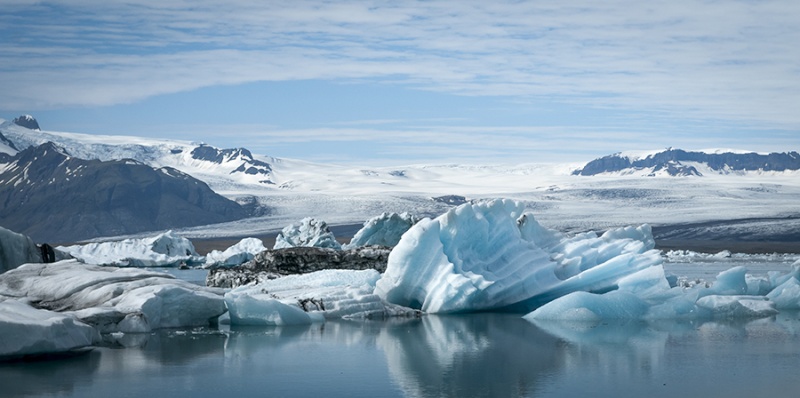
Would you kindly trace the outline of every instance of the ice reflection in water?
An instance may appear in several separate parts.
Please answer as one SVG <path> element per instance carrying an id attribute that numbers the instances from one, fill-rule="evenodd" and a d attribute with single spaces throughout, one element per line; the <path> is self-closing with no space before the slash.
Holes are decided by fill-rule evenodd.
<path id="1" fill-rule="evenodd" d="M 682 322 L 613 322 L 571 324 L 562 322 L 541 322 L 534 324 L 510 314 L 476 314 L 456 316 L 427 316 L 420 319 L 396 319 L 388 321 L 340 321 L 300 327 L 167 331 L 143 335 L 128 335 L 116 342 L 129 348 L 101 348 L 82 356 L 50 362 L 21 362 L 0 364 L 1 396 L 164 396 L 187 397 L 218 396 L 398 396 L 419 397 L 520 396 L 537 397 L 560 396 L 672 396 L 745 396 L 784 395 L 800 387 L 795 374 L 800 358 L 800 314 L 781 314 L 778 318 L 752 321 Z"/>

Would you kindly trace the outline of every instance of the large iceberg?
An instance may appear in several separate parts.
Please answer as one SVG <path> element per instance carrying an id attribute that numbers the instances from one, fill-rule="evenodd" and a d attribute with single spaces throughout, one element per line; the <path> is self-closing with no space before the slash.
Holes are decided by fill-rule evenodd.
<path id="1" fill-rule="evenodd" d="M 57 250 L 67 253 L 84 263 L 95 265 L 127 267 L 162 267 L 177 266 L 185 264 L 200 264 L 204 260 L 196 251 L 192 243 L 188 239 L 175 235 L 171 230 L 153 237 L 138 239 L 127 239 L 120 241 L 93 243 L 83 245 L 59 246 Z"/>
<path id="2" fill-rule="evenodd" d="M 348 248 L 353 248 L 363 246 L 375 245 L 393 247 L 397 245 L 403 234 L 420 220 L 408 213 L 392 213 L 386 212 L 365 222 L 362 228 L 356 233 L 348 244 L 343 247 Z"/>
<path id="3" fill-rule="evenodd" d="M 224 251 L 213 250 L 206 255 L 205 263 L 205 267 L 227 267 L 236 266 L 251 260 L 258 254 L 267 250 L 260 239 L 254 238 L 244 238 L 236 244 L 228 248 Z"/>
<path id="4" fill-rule="evenodd" d="M 280 325 L 305 324 L 324 321 L 331 318 L 380 318 L 403 315 L 415 315 L 416 311 L 387 303 L 374 294 L 375 284 L 381 275 L 375 270 L 352 271 L 348 270 L 324 270 L 307 274 L 293 275 L 266 281 L 256 285 L 239 287 L 225 294 L 225 299 L 230 315 L 230 322 L 234 325 Z"/>
<path id="5" fill-rule="evenodd" d="M 11 231 L 0 226 L 0 273 L 5 272 L 22 264 L 38 262 L 42 261 L 40 251 L 30 237 Z"/>
<path id="6" fill-rule="evenodd" d="M 529 310 L 563 295 L 580 290 L 601 292 L 615 289 L 620 278 L 663 262 L 659 253 L 655 249 L 650 227 L 646 225 L 611 230 L 599 236 L 592 232 L 569 237 L 541 226 L 520 202 L 509 200 L 495 200 L 461 205 L 434 219 L 424 219 L 408 230 L 390 254 L 386 271 L 376 285 L 376 294 L 389 302 L 433 313 L 463 312 L 489 310 Z"/>
<path id="7" fill-rule="evenodd" d="M 96 329 L 79 321 L 72 316 L 45 310 L 36 309 L 25 303 L 15 300 L 4 300 L 0 296 L 0 353 L 0 359 L 45 354 L 61 353 L 93 345 L 100 339 Z"/>
<path id="8" fill-rule="evenodd" d="M 310 247 L 329 248 L 338 250 L 341 249 L 341 244 L 335 238 L 325 221 L 319 220 L 312 218 L 303 218 L 298 225 L 292 224 L 286 227 L 278 234 L 273 248 L 278 249 L 296 247 Z"/>
<path id="9" fill-rule="evenodd" d="M 71 314 L 83 322 L 93 326 L 102 333 L 119 332 L 147 332 L 154 329 L 174 327 L 203 326 L 213 322 L 226 311 L 221 289 L 203 287 L 177 279 L 166 273 L 130 268 L 102 267 L 83 264 L 73 259 L 49 264 L 25 264 L 0 276 L 0 297 L 32 303 L 38 308 Z"/>

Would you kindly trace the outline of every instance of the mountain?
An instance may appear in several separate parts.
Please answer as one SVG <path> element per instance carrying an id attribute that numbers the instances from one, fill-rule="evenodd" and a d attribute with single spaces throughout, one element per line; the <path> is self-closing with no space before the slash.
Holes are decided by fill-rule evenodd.
<path id="1" fill-rule="evenodd" d="M 21 115 L 13 120 L 13 123 L 17 125 L 28 129 L 35 130 L 41 130 L 37 120 L 33 116 L 29 115 Z"/>
<path id="2" fill-rule="evenodd" d="M 0 140 L 0 153 L 13 154 L 20 150 L 41 145 L 46 142 L 52 142 L 63 148 L 73 156 L 84 159 L 93 159 L 105 161 L 124 159 L 132 159 L 155 168 L 167 166 L 180 170 L 212 185 L 216 183 L 228 187 L 231 183 L 249 185 L 273 185 L 272 170 L 270 163 L 273 159 L 266 157 L 256 157 L 246 148 L 219 149 L 202 143 L 163 139 L 150 139 L 138 137 L 93 135 L 34 130 L 21 126 L 16 121 L 12 122 L 7 121 L 0 123 L 0 135 L 5 138 Z M 3 149 L 4 142 L 9 149 Z"/>
<path id="3" fill-rule="evenodd" d="M 589 176 L 606 173 L 634 174 L 648 176 L 666 175 L 671 176 L 703 176 L 701 171 L 721 174 L 740 173 L 753 171 L 762 172 L 780 172 L 794 170 L 800 170 L 800 154 L 795 152 L 760 154 L 753 152 L 727 151 L 723 150 L 707 151 L 688 151 L 670 148 L 662 151 L 643 154 L 617 153 L 590 161 L 582 168 L 574 171 L 573 175 Z"/>
<path id="4" fill-rule="evenodd" d="M 249 213 L 240 205 L 215 193 L 203 182 L 173 168 L 165 167 L 156 169 L 131 159 L 109 161 L 87 160 L 73 157 L 63 148 L 50 142 L 21 151 L 0 165 L 0 225 L 25 234 L 40 242 L 72 242 L 96 237 L 210 224 L 242 219 Z"/>

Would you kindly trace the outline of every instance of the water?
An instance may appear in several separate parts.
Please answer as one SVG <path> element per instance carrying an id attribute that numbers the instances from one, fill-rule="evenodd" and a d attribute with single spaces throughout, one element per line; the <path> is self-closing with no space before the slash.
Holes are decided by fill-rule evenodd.
<path id="1" fill-rule="evenodd" d="M 552 322 L 529 323 L 516 314 L 477 314 L 380 321 L 336 321 L 311 326 L 166 330 L 148 334 L 129 334 L 83 355 L 51 361 L 0 363 L 0 397 L 209 397 L 232 396 L 307 397 L 578 397 L 583 396 L 648 397 L 719 396 L 732 397 L 795 396 L 800 387 L 796 373 L 800 363 L 800 313 L 783 313 L 768 319 L 703 322 L 628 322 L 576 323 Z M 686 269 L 691 277 L 703 276 L 721 266 L 718 262 L 697 264 L 677 263 L 666 265 L 674 271 Z M 788 263 L 764 265 L 758 271 L 789 270 Z M 175 272 L 180 277 L 199 280 L 201 272 Z"/>
<path id="2" fill-rule="evenodd" d="M 751 321 L 694 323 L 670 322 L 651 324 L 641 322 L 589 324 L 546 323 L 535 325 L 511 314 L 476 314 L 459 316 L 427 316 L 420 319 L 357 322 L 341 321 L 303 327 L 170 330 L 144 335 L 128 335 L 122 342 L 130 348 L 98 348 L 83 356 L 53 361 L 0 364 L 0 384 L 3 397 L 29 396 L 122 397 L 159 396 L 182 397 L 226 396 L 423 397 L 515 396 L 536 397 L 584 396 L 653 397 L 701 396 L 751 397 L 756 396 L 793 396 L 800 386 L 796 373 L 800 360 L 800 314 L 783 314 L 776 318 Z"/>

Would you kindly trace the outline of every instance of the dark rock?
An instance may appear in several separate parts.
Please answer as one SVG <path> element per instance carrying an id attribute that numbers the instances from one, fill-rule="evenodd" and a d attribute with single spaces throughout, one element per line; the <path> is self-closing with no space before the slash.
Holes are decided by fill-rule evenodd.
<path id="1" fill-rule="evenodd" d="M 454 206 L 458 206 L 468 202 L 468 201 L 464 196 L 456 195 L 444 195 L 446 196 L 432 197 L 431 199 L 436 202 L 450 205 Z"/>
<path id="2" fill-rule="evenodd" d="M 256 255 L 254 259 L 240 266 L 228 268 L 215 268 L 210 270 L 206 282 L 207 286 L 231 288 L 291 274 L 303 274 L 328 269 L 342 269 L 357 270 L 374 269 L 380 272 L 385 272 L 391 248 L 380 246 L 367 246 L 353 249 L 340 250 L 312 247 L 298 247 L 264 251 Z"/>
<path id="3" fill-rule="evenodd" d="M 21 115 L 13 120 L 13 123 L 26 128 L 33 130 L 41 130 L 37 120 L 30 115 Z"/>
<path id="4" fill-rule="evenodd" d="M 201 145 L 192 150 L 191 154 L 194 159 L 208 161 L 214 163 L 221 164 L 225 162 L 236 161 L 242 162 L 238 167 L 231 172 L 231 174 L 238 173 L 244 173 L 250 175 L 271 175 L 272 170 L 269 164 L 253 158 L 252 153 L 248 150 L 244 148 L 220 149 L 205 145 Z M 273 182 L 266 180 L 270 183 Z"/>

